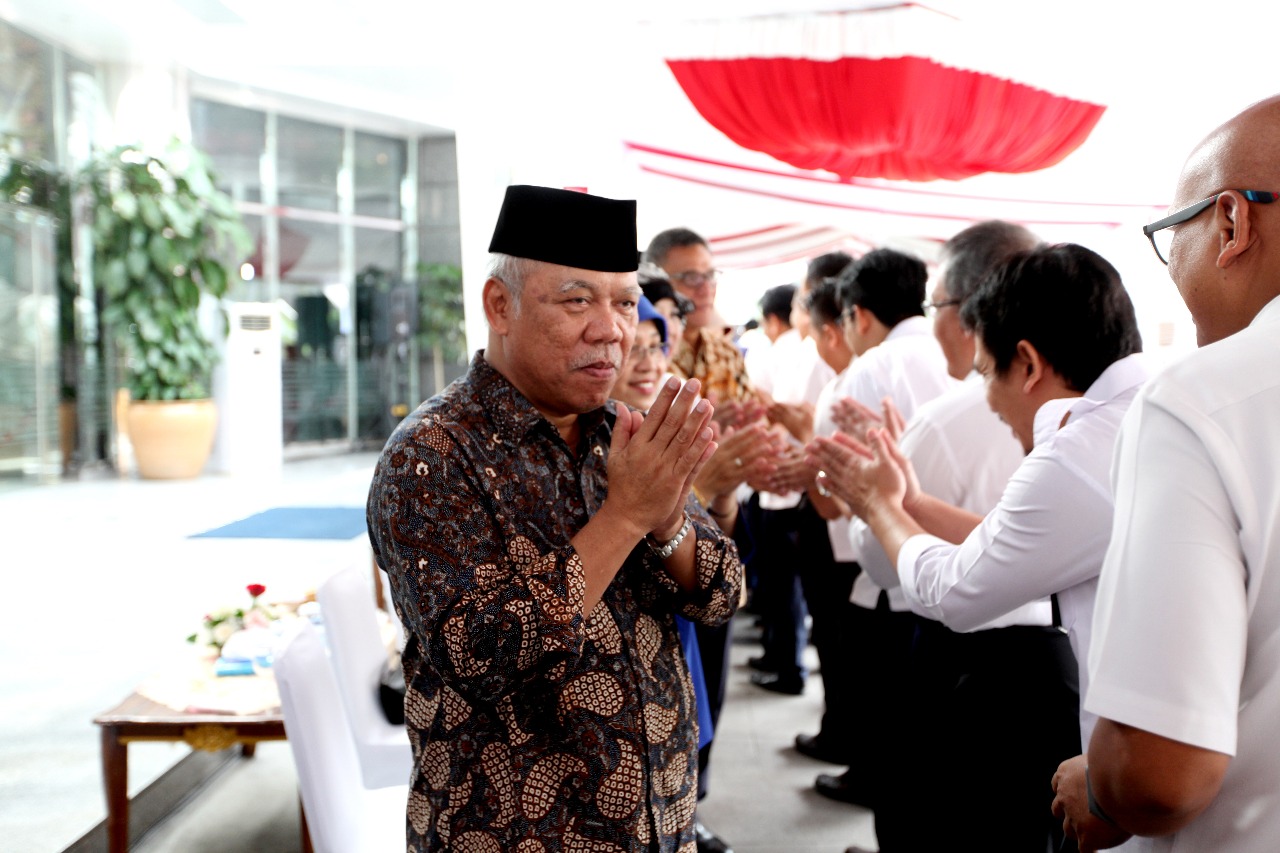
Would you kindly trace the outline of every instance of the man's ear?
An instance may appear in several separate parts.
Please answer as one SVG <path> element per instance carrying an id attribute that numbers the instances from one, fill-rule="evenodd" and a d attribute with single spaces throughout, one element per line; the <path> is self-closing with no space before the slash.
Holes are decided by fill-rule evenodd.
<path id="1" fill-rule="evenodd" d="M 856 306 L 857 309 L 854 314 L 855 327 L 860 335 L 864 336 L 868 334 L 872 327 L 872 323 L 875 318 L 872 312 L 860 306 Z"/>
<path id="2" fill-rule="evenodd" d="M 1019 341 L 1016 346 L 1016 353 L 1010 369 L 1022 383 L 1022 390 L 1024 394 L 1030 394 L 1043 382 L 1052 368 L 1031 343 L 1024 339 Z"/>
<path id="3" fill-rule="evenodd" d="M 843 329 L 839 328 L 838 322 L 825 322 L 820 327 L 816 327 L 817 334 L 821 335 L 826 346 L 829 347 L 835 346 L 844 341 Z"/>
<path id="4" fill-rule="evenodd" d="M 1220 194 L 1214 208 L 1214 220 L 1219 242 L 1219 252 L 1215 262 L 1217 266 L 1224 269 L 1232 264 L 1249 248 L 1255 237 L 1252 232 L 1251 213 L 1249 203 L 1235 190 L 1227 190 Z"/>
<path id="5" fill-rule="evenodd" d="M 508 331 L 510 320 L 514 313 L 514 303 L 510 292 L 506 283 L 496 277 L 489 277 L 484 284 L 482 292 L 482 302 L 489 326 L 497 335 L 506 335 Z"/>

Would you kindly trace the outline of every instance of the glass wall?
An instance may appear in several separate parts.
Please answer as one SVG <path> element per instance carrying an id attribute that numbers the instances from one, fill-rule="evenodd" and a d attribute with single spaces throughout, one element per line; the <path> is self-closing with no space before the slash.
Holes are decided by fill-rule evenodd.
<path id="1" fill-rule="evenodd" d="M 278 183 L 277 196 L 281 206 L 311 210 L 336 212 L 339 208 L 339 179 L 344 157 L 344 133 L 342 128 L 281 116 L 278 121 L 277 166 Z"/>
<path id="2" fill-rule="evenodd" d="M 0 130 L 10 151 L 32 160 L 58 162 L 55 128 L 55 92 L 58 85 L 55 76 L 53 47 L 5 23 L 0 29 L 0 103 L 4 104 L 3 125 Z"/>
<path id="3" fill-rule="evenodd" d="M 195 144 L 207 153 L 216 152 L 215 162 L 219 188 L 238 202 L 263 202 L 262 179 L 262 163 L 266 148 L 266 116 L 262 112 L 206 100 L 193 100 L 191 106 L 191 123 Z"/>
<path id="4" fill-rule="evenodd" d="M 407 304 L 417 305 L 413 282 L 422 247 L 418 199 L 420 141 L 197 98 L 192 100 L 193 142 L 213 159 L 220 186 L 235 199 L 255 237 L 255 247 L 232 290 L 233 299 L 280 302 L 283 318 L 284 437 L 287 444 L 328 442 L 380 444 L 388 436 L 407 400 L 428 396 L 437 389 L 420 387 L 415 317 L 405 316 Z M 447 257 L 430 259 L 450 262 L 458 254 L 456 177 L 451 138 L 447 164 L 431 156 L 432 241 L 448 247 Z"/>
<path id="5" fill-rule="evenodd" d="M 189 99 L 193 143 L 211 157 L 220 187 L 235 200 L 254 243 L 228 293 L 234 300 L 278 302 L 283 316 L 286 442 L 381 443 L 402 413 L 464 370 L 465 357 L 423 337 L 420 310 L 430 310 L 431 300 L 419 299 L 420 264 L 459 265 L 457 186 L 453 136 L 396 135 L 388 121 L 377 127 L 354 127 L 313 112 L 305 118 L 272 109 L 257 109 L 197 96 Z M 97 67 L 0 20 L 0 96 L 9 106 L 0 119 L 3 152 L 70 172 L 100 144 L 111 122 Z M 116 465 L 115 354 L 101 324 L 102 296 L 87 279 L 82 289 L 58 287 L 60 399 L 73 403 L 65 461 L 69 471 Z"/>
<path id="6" fill-rule="evenodd" d="M 93 65 L 0 20 L 0 97 L 6 106 L 0 113 L 0 174 L 9 172 L 10 163 L 24 163 L 35 171 L 49 176 L 73 171 L 89 157 L 105 123 L 104 97 Z M 57 397 L 60 425 L 61 462 L 65 472 L 73 474 L 91 468 L 115 467 L 114 368 L 111 343 L 101 331 L 102 298 L 89 279 L 78 283 L 68 272 L 72 252 L 70 229 L 62 226 L 71 214 L 46 198 L 25 197 L 22 192 L 11 198 L 22 206 L 44 205 L 55 215 L 55 296 Z M 5 254 L 4 264 L 14 260 Z"/>
<path id="7" fill-rule="evenodd" d="M 61 470 L 58 418 L 57 300 L 55 292 L 54 227 L 52 218 L 23 207 L 0 203 L 0 481 L 12 478 L 53 479 Z"/>
<path id="8" fill-rule="evenodd" d="M 359 132 L 355 134 L 354 169 L 354 189 L 355 199 L 354 212 L 359 215 L 399 220 L 402 216 L 401 203 L 402 184 L 407 173 L 406 158 L 407 144 L 405 140 Z"/>

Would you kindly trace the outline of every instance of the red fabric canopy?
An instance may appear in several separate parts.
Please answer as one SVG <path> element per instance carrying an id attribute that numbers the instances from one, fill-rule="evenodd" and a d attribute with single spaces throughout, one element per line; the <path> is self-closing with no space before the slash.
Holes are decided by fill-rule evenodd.
<path id="1" fill-rule="evenodd" d="M 869 58 L 847 56 L 832 60 L 793 58 L 670 59 L 666 62 L 694 106 L 704 118 L 738 144 L 803 169 L 831 171 L 843 178 L 872 177 L 901 180 L 960 179 L 987 171 L 1017 173 L 1039 170 L 1058 163 L 1085 140 L 1105 111 L 1102 106 L 1057 95 L 990 74 L 954 68 L 917 56 Z"/>

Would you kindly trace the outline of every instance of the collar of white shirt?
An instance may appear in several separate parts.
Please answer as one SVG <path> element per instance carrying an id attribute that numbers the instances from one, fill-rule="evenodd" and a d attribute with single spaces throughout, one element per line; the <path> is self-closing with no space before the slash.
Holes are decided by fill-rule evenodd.
<path id="1" fill-rule="evenodd" d="M 1068 414 L 1074 417 L 1084 416 L 1094 409 L 1109 402 L 1134 387 L 1143 383 L 1151 374 L 1150 367 L 1145 356 L 1139 352 L 1115 361 L 1103 371 L 1081 397 L 1066 397 L 1047 401 L 1036 413 L 1033 425 L 1033 440 L 1035 446 L 1039 446 L 1050 438 L 1062 425 Z"/>
<path id="2" fill-rule="evenodd" d="M 912 316 L 896 324 L 889 332 L 885 339 L 887 341 L 902 337 L 921 335 L 932 335 L 932 324 L 925 316 Z"/>

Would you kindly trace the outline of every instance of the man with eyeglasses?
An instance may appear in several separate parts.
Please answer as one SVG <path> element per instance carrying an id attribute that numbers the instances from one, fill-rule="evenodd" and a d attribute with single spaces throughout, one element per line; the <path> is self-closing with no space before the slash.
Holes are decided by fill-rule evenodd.
<path id="1" fill-rule="evenodd" d="M 694 308 L 685 318 L 685 332 L 681 342 L 672 349 L 671 368 L 683 378 L 698 378 L 705 394 L 718 405 L 744 402 L 752 398 L 752 384 L 746 373 L 743 356 L 729 335 L 727 326 L 716 310 L 715 303 L 718 274 L 709 245 L 700 235 L 686 228 L 673 228 L 661 232 L 652 239 L 644 254 L 644 260 L 655 264 L 664 271 L 678 292 L 692 301 Z M 722 408 L 722 414 L 728 413 L 732 408 Z"/>
<path id="2" fill-rule="evenodd" d="M 1050 600 L 1044 597 L 1003 614 L 970 633 L 954 632 L 937 620 L 918 615 L 904 673 L 911 688 L 905 714 L 898 715 L 893 762 L 879 781 L 881 794 L 875 823 L 883 844 L 900 849 L 930 850 L 951 847 L 956 821 L 980 812 L 991 802 L 1001 802 L 1001 821 L 984 829 L 984 842 L 993 850 L 1042 850 L 1055 829 L 1048 805 L 1052 795 L 1044 781 L 1064 758 L 1079 753 L 1076 666 L 1066 635 L 1053 628 Z M 952 376 L 963 384 L 918 408 L 901 437 L 901 451 L 910 460 L 923 491 L 971 513 L 985 514 L 994 509 L 1025 452 L 987 404 L 983 378 L 972 368 L 976 349 L 973 331 L 961 321 L 961 306 L 991 274 L 1017 252 L 1035 248 L 1041 241 L 1025 227 L 1005 221 L 984 221 L 958 232 L 943 245 L 926 307 Z M 845 536 L 864 569 L 879 586 L 891 590 L 901 586 L 897 572 L 866 522 L 854 518 Z M 952 767 L 969 767 L 968 784 L 958 787 L 950 783 Z M 862 423 L 840 424 L 845 433 L 864 436 L 866 413 Z M 919 821 L 920 812 L 932 814 L 937 820 Z M 926 731 L 939 731 L 940 738 L 920 737 Z"/>
<path id="3" fill-rule="evenodd" d="M 1280 205 L 1274 205 L 1280 185 L 1280 96 L 1252 105 L 1213 132 L 1190 154 L 1176 187 L 1176 212 L 1144 229 L 1193 315 L 1200 349 L 1154 378 L 1134 403 L 1121 431 L 1113 474 L 1116 496 L 1115 523 L 1098 590 L 1086 709 L 1100 716 L 1086 755 L 1063 764 L 1055 778 L 1055 810 L 1085 850 L 1108 848 L 1132 834 L 1159 838 L 1129 843 L 1126 848 L 1229 852 L 1274 850 L 1280 835 L 1280 590 L 1270 572 L 1280 571 L 1280 455 L 1276 443 L 1280 404 Z"/>
<path id="4" fill-rule="evenodd" d="M 843 437 L 815 440 L 811 453 L 830 478 L 831 486 L 870 527 L 900 576 L 900 588 L 915 613 L 940 621 L 955 631 L 976 631 L 1017 608 L 1053 596 L 1051 623 L 1067 630 L 1071 647 L 1083 662 L 1088 649 L 1095 588 L 1108 541 L 1113 510 L 1108 485 L 1112 446 L 1125 412 L 1147 375 L 1140 354 L 1141 341 L 1132 304 L 1114 267 L 1083 246 L 1066 244 L 1024 251 L 999 267 L 962 306 L 962 318 L 975 332 L 975 367 L 984 379 L 988 404 L 1016 435 L 1026 454 L 992 511 L 981 517 L 921 491 L 911 467 L 882 428 L 866 432 L 869 449 Z M 961 776 L 945 774 L 943 788 L 964 784 L 983 792 L 981 772 L 962 764 Z M 956 737 L 955 732 L 927 717 L 914 736 L 929 740 Z M 1000 822 L 1014 809 L 1021 815 L 1024 801 L 1006 802 L 996 788 L 987 802 L 1001 803 L 989 821 Z M 934 849 L 907 842 L 879 836 L 881 851 Z M 1080 734 L 1059 756 L 1085 739 L 1095 720 L 1080 714 Z M 1044 835 L 1033 844 L 992 844 L 992 849 L 1044 849 Z M 942 813 L 937 826 L 972 822 L 973 814 L 957 817 Z M 1025 729 L 1046 725 L 1036 713 L 1012 726 Z M 892 786 L 886 794 L 920 789 L 931 800 L 929 786 Z M 906 706 L 899 712 L 904 718 L 928 710 Z M 978 750 L 979 761 L 993 760 L 985 750 Z M 1052 760 L 1041 771 L 1051 773 Z"/>

